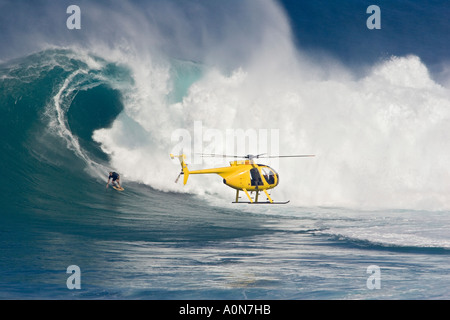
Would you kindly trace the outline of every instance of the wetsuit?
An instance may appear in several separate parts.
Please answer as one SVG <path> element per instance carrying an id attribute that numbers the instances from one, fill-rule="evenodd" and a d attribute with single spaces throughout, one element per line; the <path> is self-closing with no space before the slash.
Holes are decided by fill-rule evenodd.
<path id="1" fill-rule="evenodd" d="M 112 172 L 109 177 L 111 178 L 114 183 L 119 177 L 119 174 L 115 173 L 117 172 Z"/>

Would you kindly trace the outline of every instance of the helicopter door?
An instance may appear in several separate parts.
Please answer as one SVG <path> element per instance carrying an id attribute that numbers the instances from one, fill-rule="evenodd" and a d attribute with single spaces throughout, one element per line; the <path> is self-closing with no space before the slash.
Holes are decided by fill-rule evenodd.
<path id="1" fill-rule="evenodd" d="M 253 168 L 250 170 L 251 178 L 251 185 L 254 186 L 258 186 L 263 185 L 262 179 L 258 169 L 257 168 Z"/>

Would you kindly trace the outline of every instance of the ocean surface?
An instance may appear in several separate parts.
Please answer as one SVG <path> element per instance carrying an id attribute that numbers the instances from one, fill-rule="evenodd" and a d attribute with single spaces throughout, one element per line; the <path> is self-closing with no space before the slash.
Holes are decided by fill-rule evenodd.
<path id="1" fill-rule="evenodd" d="M 81 29 L 67 28 L 69 1 L 0 1 L 0 178 L 0 299 L 210 299 L 217 300 L 272 299 L 276 300 L 339 299 L 450 299 L 450 46 L 450 7 L 446 1 L 280 1 L 77 1 L 81 12 Z M 280 174 L 280 184 L 270 195 L 277 201 L 291 200 L 287 205 L 231 204 L 236 194 L 217 176 L 191 176 L 186 186 L 174 183 L 181 165 L 168 154 L 186 152 L 190 168 L 228 166 L 227 161 L 195 158 L 194 152 L 227 154 L 230 145 L 237 154 L 315 154 L 313 159 L 263 159 Z M 374 3 L 380 7 L 381 29 L 368 29 L 366 9 Z M 119 171 L 125 191 L 119 192 L 105 186 L 109 171 Z"/>

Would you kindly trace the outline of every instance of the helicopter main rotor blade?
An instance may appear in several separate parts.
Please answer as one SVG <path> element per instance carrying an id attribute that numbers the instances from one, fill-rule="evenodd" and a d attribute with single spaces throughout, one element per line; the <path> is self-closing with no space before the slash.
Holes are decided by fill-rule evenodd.
<path id="1" fill-rule="evenodd" d="M 286 158 L 303 157 L 315 157 L 315 155 L 282 155 L 278 156 L 263 156 L 259 158 Z"/>
<path id="2" fill-rule="evenodd" d="M 245 156 L 230 155 L 220 154 L 202 154 L 196 153 L 197 155 L 201 155 L 203 157 L 214 157 L 231 158 L 245 158 Z"/>
<path id="3" fill-rule="evenodd" d="M 258 158 L 264 158 L 264 156 L 262 156 L 266 154 L 267 153 L 262 153 L 262 154 L 254 155 L 248 155 L 245 157 L 249 159 Z"/>
<path id="4" fill-rule="evenodd" d="M 214 157 L 231 158 L 250 159 L 250 160 L 254 159 L 263 158 L 288 158 L 309 157 L 315 157 L 315 155 L 284 155 L 274 156 L 266 155 L 266 153 L 264 153 L 256 155 L 248 154 L 250 155 L 240 156 L 236 155 L 216 154 L 209 154 L 197 153 L 195 154 L 200 155 L 203 157 Z"/>

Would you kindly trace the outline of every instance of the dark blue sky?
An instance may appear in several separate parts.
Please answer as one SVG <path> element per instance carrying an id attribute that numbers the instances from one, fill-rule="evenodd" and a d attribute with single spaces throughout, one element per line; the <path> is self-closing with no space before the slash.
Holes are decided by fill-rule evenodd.
<path id="1" fill-rule="evenodd" d="M 375 62 L 380 59 L 395 55 L 403 56 L 409 54 L 416 54 L 429 66 L 438 68 L 443 61 L 450 61 L 450 1 L 436 0 L 419 1 L 415 0 L 347 0 L 343 1 L 317 0 L 280 0 L 288 13 L 298 46 L 304 50 L 323 51 L 334 56 L 345 63 L 351 65 L 356 65 Z M 369 30 L 366 26 L 366 21 L 370 16 L 365 10 L 371 5 L 378 5 L 381 10 L 381 30 Z"/>

